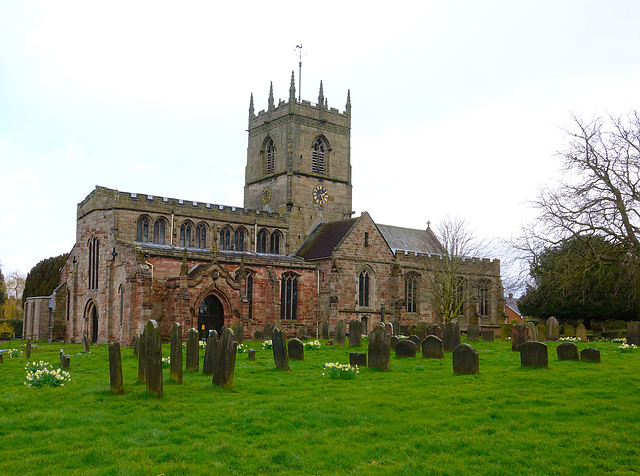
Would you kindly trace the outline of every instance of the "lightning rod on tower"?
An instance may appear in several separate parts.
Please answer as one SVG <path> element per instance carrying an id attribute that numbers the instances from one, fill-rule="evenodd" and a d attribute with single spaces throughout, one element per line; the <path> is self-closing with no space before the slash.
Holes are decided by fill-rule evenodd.
<path id="1" fill-rule="evenodd" d="M 296 45 L 296 49 L 298 50 L 299 56 L 299 83 L 298 92 L 299 94 L 298 101 L 301 102 L 301 72 L 302 60 L 301 62 L 302 54 L 302 50 L 303 46 L 301 43 L 300 45 Z"/>

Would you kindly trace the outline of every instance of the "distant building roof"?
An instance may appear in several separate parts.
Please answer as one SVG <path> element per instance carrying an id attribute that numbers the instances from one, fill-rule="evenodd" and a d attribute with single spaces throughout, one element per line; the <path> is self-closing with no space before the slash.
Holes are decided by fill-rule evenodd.
<path id="1" fill-rule="evenodd" d="M 430 228 L 426 230 L 412 229 L 386 225 L 377 225 L 383 236 L 394 253 L 400 250 L 439 255 L 441 254 L 441 244 Z"/>
<path id="2" fill-rule="evenodd" d="M 505 305 L 515 312 L 517 314 L 522 317 L 522 313 L 518 310 L 517 300 L 513 298 L 513 294 L 511 292 L 508 297 L 505 298 Z"/>
<path id="3" fill-rule="evenodd" d="M 299 249 L 295 255 L 307 260 L 331 257 L 334 249 L 337 248 L 342 241 L 349 233 L 359 218 L 353 218 L 348 220 L 319 224 L 312 232 Z"/>

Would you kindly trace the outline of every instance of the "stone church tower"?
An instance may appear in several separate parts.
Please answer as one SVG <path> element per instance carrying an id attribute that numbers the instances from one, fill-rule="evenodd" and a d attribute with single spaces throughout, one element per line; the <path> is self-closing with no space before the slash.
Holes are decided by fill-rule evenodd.
<path id="1" fill-rule="evenodd" d="M 343 114 L 335 108 L 329 108 L 321 82 L 317 106 L 306 101 L 297 102 L 294 75 L 292 71 L 288 102 L 280 101 L 276 106 L 271 85 L 267 110 L 254 113 L 253 94 L 250 101 L 248 125 L 248 145 L 244 192 L 244 208 L 276 213 L 286 217 L 289 227 L 287 239 L 287 253 L 294 253 L 304 241 L 315 226 L 322 222 L 339 221 L 350 217 L 352 213 L 352 194 L 350 150 L 351 105 L 349 91 L 345 110 Z"/>

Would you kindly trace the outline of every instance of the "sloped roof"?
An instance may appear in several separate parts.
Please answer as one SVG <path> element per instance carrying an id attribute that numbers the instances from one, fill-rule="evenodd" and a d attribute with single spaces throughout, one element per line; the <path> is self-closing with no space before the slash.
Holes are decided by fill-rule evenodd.
<path id="1" fill-rule="evenodd" d="M 327 223 L 321 223 L 315 228 L 296 253 L 296 255 L 306 260 L 330 257 L 335 249 L 349 233 L 356 223 L 359 218 L 352 218 L 352 219 Z"/>
<path id="2" fill-rule="evenodd" d="M 395 253 L 399 250 L 431 254 L 440 255 L 441 246 L 437 238 L 430 228 L 426 230 L 412 229 L 386 225 L 377 225 L 380 231 L 391 249 Z"/>
<path id="3" fill-rule="evenodd" d="M 517 315 L 522 316 L 522 313 L 518 310 L 517 300 L 510 296 L 505 298 L 505 302 L 506 306 L 513 310 Z"/>

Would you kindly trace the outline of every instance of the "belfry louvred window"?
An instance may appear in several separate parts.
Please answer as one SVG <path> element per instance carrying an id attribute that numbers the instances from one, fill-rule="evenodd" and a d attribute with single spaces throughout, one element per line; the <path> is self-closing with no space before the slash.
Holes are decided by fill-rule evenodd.
<path id="1" fill-rule="evenodd" d="M 267 251 L 267 235 L 268 235 L 266 230 L 262 230 L 258 233 L 257 238 L 256 251 L 259 253 L 266 253 Z"/>
<path id="2" fill-rule="evenodd" d="M 272 139 L 270 139 L 266 149 L 266 174 L 273 174 L 275 169 L 275 149 L 274 144 Z"/>
<path id="3" fill-rule="evenodd" d="M 149 219 L 146 217 L 140 217 L 137 222 L 136 235 L 136 241 L 145 243 L 149 242 Z"/>
<path id="4" fill-rule="evenodd" d="M 325 174 L 325 147 L 321 140 L 322 139 L 317 139 L 313 146 L 312 157 L 312 173 Z"/>

